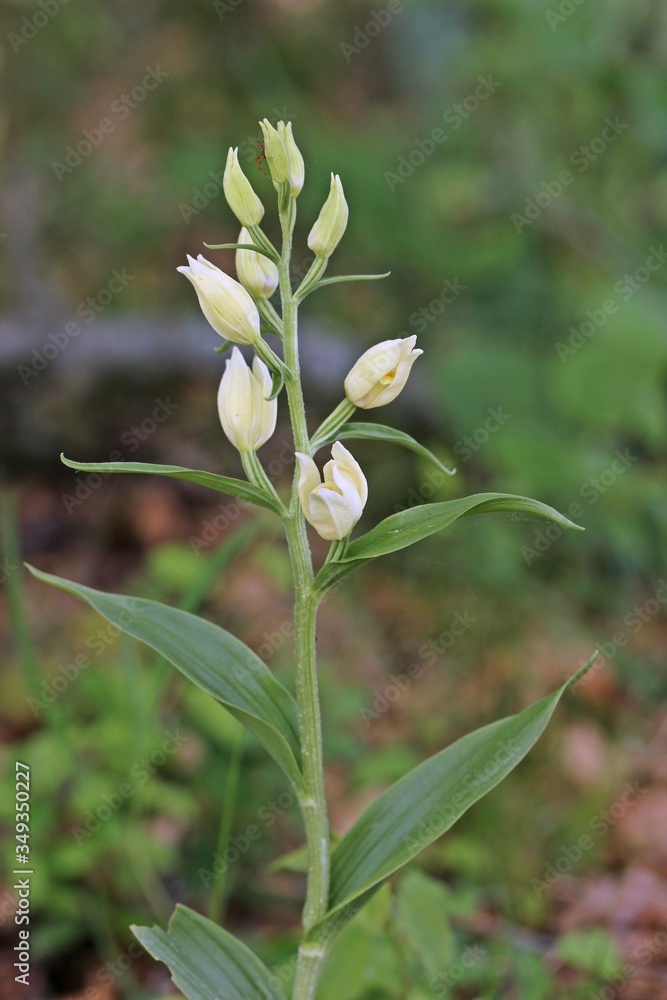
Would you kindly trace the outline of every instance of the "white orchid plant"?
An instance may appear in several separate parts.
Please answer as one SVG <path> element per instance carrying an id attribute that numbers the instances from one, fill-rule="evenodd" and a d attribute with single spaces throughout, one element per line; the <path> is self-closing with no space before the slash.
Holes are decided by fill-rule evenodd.
<path id="1" fill-rule="evenodd" d="M 237 243 L 219 245 L 236 250 L 237 281 L 200 255 L 180 269 L 194 285 L 204 317 L 232 350 L 221 379 L 217 405 L 224 433 L 240 454 L 245 480 L 174 466 L 129 463 L 93 464 L 62 460 L 74 470 L 107 473 L 144 473 L 186 480 L 270 510 L 284 526 L 293 571 L 295 696 L 282 685 L 252 649 L 213 622 L 150 600 L 105 593 L 32 569 L 37 577 L 85 600 L 111 623 L 150 646 L 223 706 L 258 740 L 281 768 L 301 810 L 307 849 L 307 881 L 300 943 L 291 994 L 293 1000 L 316 998 L 318 979 L 336 936 L 389 878 L 447 830 L 471 806 L 513 769 L 539 738 L 564 691 L 582 671 L 551 694 L 517 714 L 466 735 L 414 768 L 375 800 L 338 841 L 332 838 L 325 795 L 316 652 L 317 608 L 332 586 L 370 561 L 416 543 L 466 517 L 495 512 L 546 519 L 569 529 L 577 526 L 548 505 L 523 497 L 494 492 L 422 505 L 390 515 L 352 540 L 351 536 L 369 496 L 366 476 L 342 440 L 368 439 L 406 447 L 450 472 L 414 438 L 377 422 L 350 422 L 356 408 L 371 410 L 388 404 L 399 395 L 419 354 L 413 337 L 386 340 L 363 353 L 344 381 L 344 399 L 313 433 L 308 427 L 300 372 L 297 321 L 299 307 L 309 294 L 334 282 L 375 279 L 386 275 L 323 276 L 346 227 L 349 211 L 339 176 L 332 174 L 330 192 L 306 241 L 315 258 L 303 280 L 294 289 L 290 267 L 298 197 L 304 182 L 304 162 L 289 124 L 261 122 L 266 160 L 277 196 L 281 241 L 279 249 L 260 226 L 265 209 L 239 164 L 237 149 L 230 149 L 224 176 L 224 196 L 242 228 Z M 132 928 L 146 949 L 169 967 L 174 983 L 189 1000 L 286 1000 L 279 980 L 245 944 L 215 923 L 182 904 L 177 906 L 168 928 Z M 281 497 L 269 479 L 257 452 L 272 437 L 280 399 L 285 396 L 294 439 L 295 472 L 290 494 Z M 321 567 L 314 567 L 306 522 L 331 546 Z M 314 456 L 328 448 L 332 455 L 320 475 Z M 254 355 L 250 368 L 237 345 L 245 345 Z M 270 300 L 279 291 L 279 308 Z"/>

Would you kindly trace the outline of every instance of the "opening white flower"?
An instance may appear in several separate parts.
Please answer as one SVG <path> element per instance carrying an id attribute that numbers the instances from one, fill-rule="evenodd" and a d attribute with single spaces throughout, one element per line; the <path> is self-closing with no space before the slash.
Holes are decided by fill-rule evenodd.
<path id="1" fill-rule="evenodd" d="M 251 371 L 237 347 L 233 347 L 231 358 L 227 361 L 218 392 L 218 410 L 224 432 L 233 445 L 240 451 L 255 451 L 265 443 L 274 432 L 277 416 L 277 399 L 269 401 L 266 397 L 271 393 L 272 381 L 268 368 L 258 357 L 254 358 Z"/>
<path id="2" fill-rule="evenodd" d="M 339 441 L 332 445 L 332 460 L 325 465 L 323 482 L 313 458 L 302 453 L 295 453 L 300 467 L 298 490 L 299 497 L 305 517 L 323 538 L 330 541 L 345 539 L 361 516 L 368 496 L 367 482 L 359 465 L 352 455 Z"/>
<path id="3" fill-rule="evenodd" d="M 176 268 L 190 280 L 197 294 L 202 312 L 215 331 L 225 339 L 238 344 L 252 344 L 260 336 L 260 318 L 256 305 L 247 290 L 239 283 L 207 260 L 200 254 L 196 260 L 188 255 L 188 265 Z"/>
<path id="4" fill-rule="evenodd" d="M 423 352 L 419 349 L 415 349 L 416 335 L 403 339 L 387 340 L 372 347 L 361 356 L 350 371 L 345 380 L 345 390 L 347 397 L 355 406 L 366 409 L 373 408 L 385 405 L 395 399 L 404 387 L 414 362 Z"/>

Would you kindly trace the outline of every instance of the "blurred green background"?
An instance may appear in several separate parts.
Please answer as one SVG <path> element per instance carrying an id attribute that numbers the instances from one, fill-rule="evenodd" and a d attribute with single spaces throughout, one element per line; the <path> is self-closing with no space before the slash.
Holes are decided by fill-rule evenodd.
<path id="1" fill-rule="evenodd" d="M 94 481 L 63 468 L 58 457 L 158 461 L 238 474 L 238 462 L 219 427 L 214 396 L 224 363 L 178 266 L 208 243 L 233 241 L 238 230 L 222 196 L 222 170 L 230 144 L 268 207 L 273 186 L 256 168 L 260 118 L 291 120 L 307 165 L 293 260 L 307 267 L 306 235 L 327 193 L 330 171 L 341 174 L 350 207 L 350 224 L 329 273 L 392 271 L 386 282 L 334 286 L 309 299 L 302 311 L 302 341 L 311 427 L 340 400 L 345 372 L 360 353 L 379 340 L 416 333 L 424 354 L 399 400 L 377 417 L 413 433 L 458 471 L 444 483 L 410 454 L 359 443 L 354 450 L 370 480 L 366 525 L 408 504 L 490 490 L 528 494 L 571 514 L 587 531 L 563 535 L 535 522 L 475 520 L 359 574 L 323 609 L 321 640 L 328 775 L 334 825 L 343 830 L 369 798 L 421 758 L 467 731 L 545 694 L 600 647 L 604 655 L 524 766 L 427 853 L 345 940 L 322 985 L 324 998 L 586 996 L 612 982 L 623 959 L 639 972 L 616 995 L 658 997 L 666 983 L 664 942 L 644 967 L 632 950 L 667 923 L 667 774 L 664 767 L 666 552 L 667 196 L 667 6 L 660 1 L 382 0 L 376 5 L 320 0 L 7 1 L 0 14 L 3 69 L 0 370 L 4 607 L 0 718 L 4 772 L 2 832 L 12 844 L 14 759 L 27 760 L 33 771 L 35 993 L 35 997 L 167 997 L 166 971 L 133 951 L 127 923 L 164 919 L 176 899 L 220 914 L 288 978 L 303 885 L 299 874 L 265 868 L 302 842 L 298 821 L 275 770 L 233 726 L 142 650 L 97 631 L 103 623 L 68 598 L 22 579 L 19 557 L 94 586 L 183 603 L 241 634 L 289 682 L 289 573 L 272 520 L 253 519 L 185 484 Z M 86 820 L 179 728 L 186 735 L 93 833 Z M 0 980 L 13 998 L 10 868 L 0 880 Z M 643 788 L 575 862 L 566 853 L 623 794 L 627 781 Z M 210 883 L 212 857 L 257 820 L 263 835 Z M 289 433 L 283 406 L 276 435 L 261 454 L 286 486 Z M 391 686 L 415 662 L 424 670 L 395 703 Z M 564 874 L 544 891 L 533 884 L 563 857 Z M 341 966 L 355 970 L 356 993 L 335 978 Z M 232 254 L 210 252 L 217 265 L 233 271 Z"/>

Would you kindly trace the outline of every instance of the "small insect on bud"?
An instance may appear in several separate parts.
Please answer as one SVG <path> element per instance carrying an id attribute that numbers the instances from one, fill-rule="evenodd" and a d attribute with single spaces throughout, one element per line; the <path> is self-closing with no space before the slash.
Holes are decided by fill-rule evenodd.
<path id="1" fill-rule="evenodd" d="M 403 339 L 387 340 L 372 347 L 363 354 L 351 369 L 344 383 L 347 398 L 356 406 L 365 409 L 375 408 L 387 404 L 397 397 L 405 385 L 414 361 L 423 353 L 420 349 L 415 349 L 416 335 Z"/>
<path id="2" fill-rule="evenodd" d="M 188 265 L 177 268 L 179 272 L 185 274 L 192 284 L 197 294 L 202 312 L 215 331 L 226 340 L 239 344 L 253 344 L 260 336 L 260 320 L 257 308 L 251 296 L 242 285 L 208 261 L 200 254 L 196 260 L 188 255 Z"/>
<path id="3" fill-rule="evenodd" d="M 279 281 L 279 274 L 277 266 L 266 256 L 250 250 L 237 249 L 235 259 L 238 278 L 255 299 L 262 298 L 270 298 L 277 288 Z M 239 244 L 252 244 L 252 238 L 246 229 L 242 227 L 238 240 Z"/>
<path id="4" fill-rule="evenodd" d="M 277 191 L 279 186 L 287 182 L 289 176 L 288 169 L 288 154 L 284 139 L 280 132 L 265 118 L 260 124 L 264 140 L 264 155 L 269 167 L 274 185 Z"/>
<path id="5" fill-rule="evenodd" d="M 332 173 L 330 192 L 310 233 L 307 242 L 308 246 L 318 257 L 326 259 L 331 256 L 344 234 L 348 221 L 349 211 L 339 176 Z"/>
<path id="6" fill-rule="evenodd" d="M 298 494 L 305 517 L 324 539 L 332 541 L 345 539 L 361 516 L 368 494 L 367 482 L 359 465 L 350 453 L 339 441 L 332 445 L 332 460 L 325 465 L 323 482 L 313 458 L 301 453 L 295 453 L 300 466 Z"/>
<path id="7" fill-rule="evenodd" d="M 255 451 L 269 439 L 275 430 L 277 414 L 277 400 L 266 400 L 271 391 L 272 381 L 267 366 L 256 356 L 250 370 L 238 348 L 233 347 L 231 358 L 227 361 L 218 392 L 218 410 L 223 430 L 230 441 L 240 452 Z"/>
<path id="8" fill-rule="evenodd" d="M 223 179 L 223 186 L 225 197 L 230 208 L 241 224 L 248 227 L 259 225 L 264 215 L 264 207 L 241 168 L 238 158 L 238 148 L 229 148 Z"/>

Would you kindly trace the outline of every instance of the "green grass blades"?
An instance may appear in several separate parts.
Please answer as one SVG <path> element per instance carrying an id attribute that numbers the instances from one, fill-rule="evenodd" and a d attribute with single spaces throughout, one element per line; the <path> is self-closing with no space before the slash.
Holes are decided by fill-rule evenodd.
<path id="1" fill-rule="evenodd" d="M 119 629 L 145 643 L 168 660 L 187 677 L 226 707 L 259 741 L 282 768 L 297 789 L 302 785 L 296 704 L 291 695 L 276 679 L 259 657 L 242 642 L 222 628 L 182 610 L 172 608 L 155 601 L 105 593 L 28 567 L 35 577 L 84 600 Z"/>
<path id="2" fill-rule="evenodd" d="M 188 1000 L 210 1000 L 223 997 L 227 1000 L 285 1000 L 283 992 L 276 986 L 269 970 L 247 946 L 212 922 L 186 907 L 178 905 L 172 917 L 167 932 L 158 927 L 132 927 L 133 933 L 148 952 L 156 959 L 165 963 L 170 969 L 173 982 Z"/>
<path id="3" fill-rule="evenodd" d="M 332 855 L 330 910 L 320 926 L 323 936 L 327 936 L 327 925 L 337 913 L 404 865 L 451 827 L 466 810 L 493 788 L 521 761 L 541 735 L 562 695 L 590 667 L 590 663 L 555 692 L 515 715 L 486 726 L 467 735 L 415 768 L 375 800 L 341 841 Z"/>

